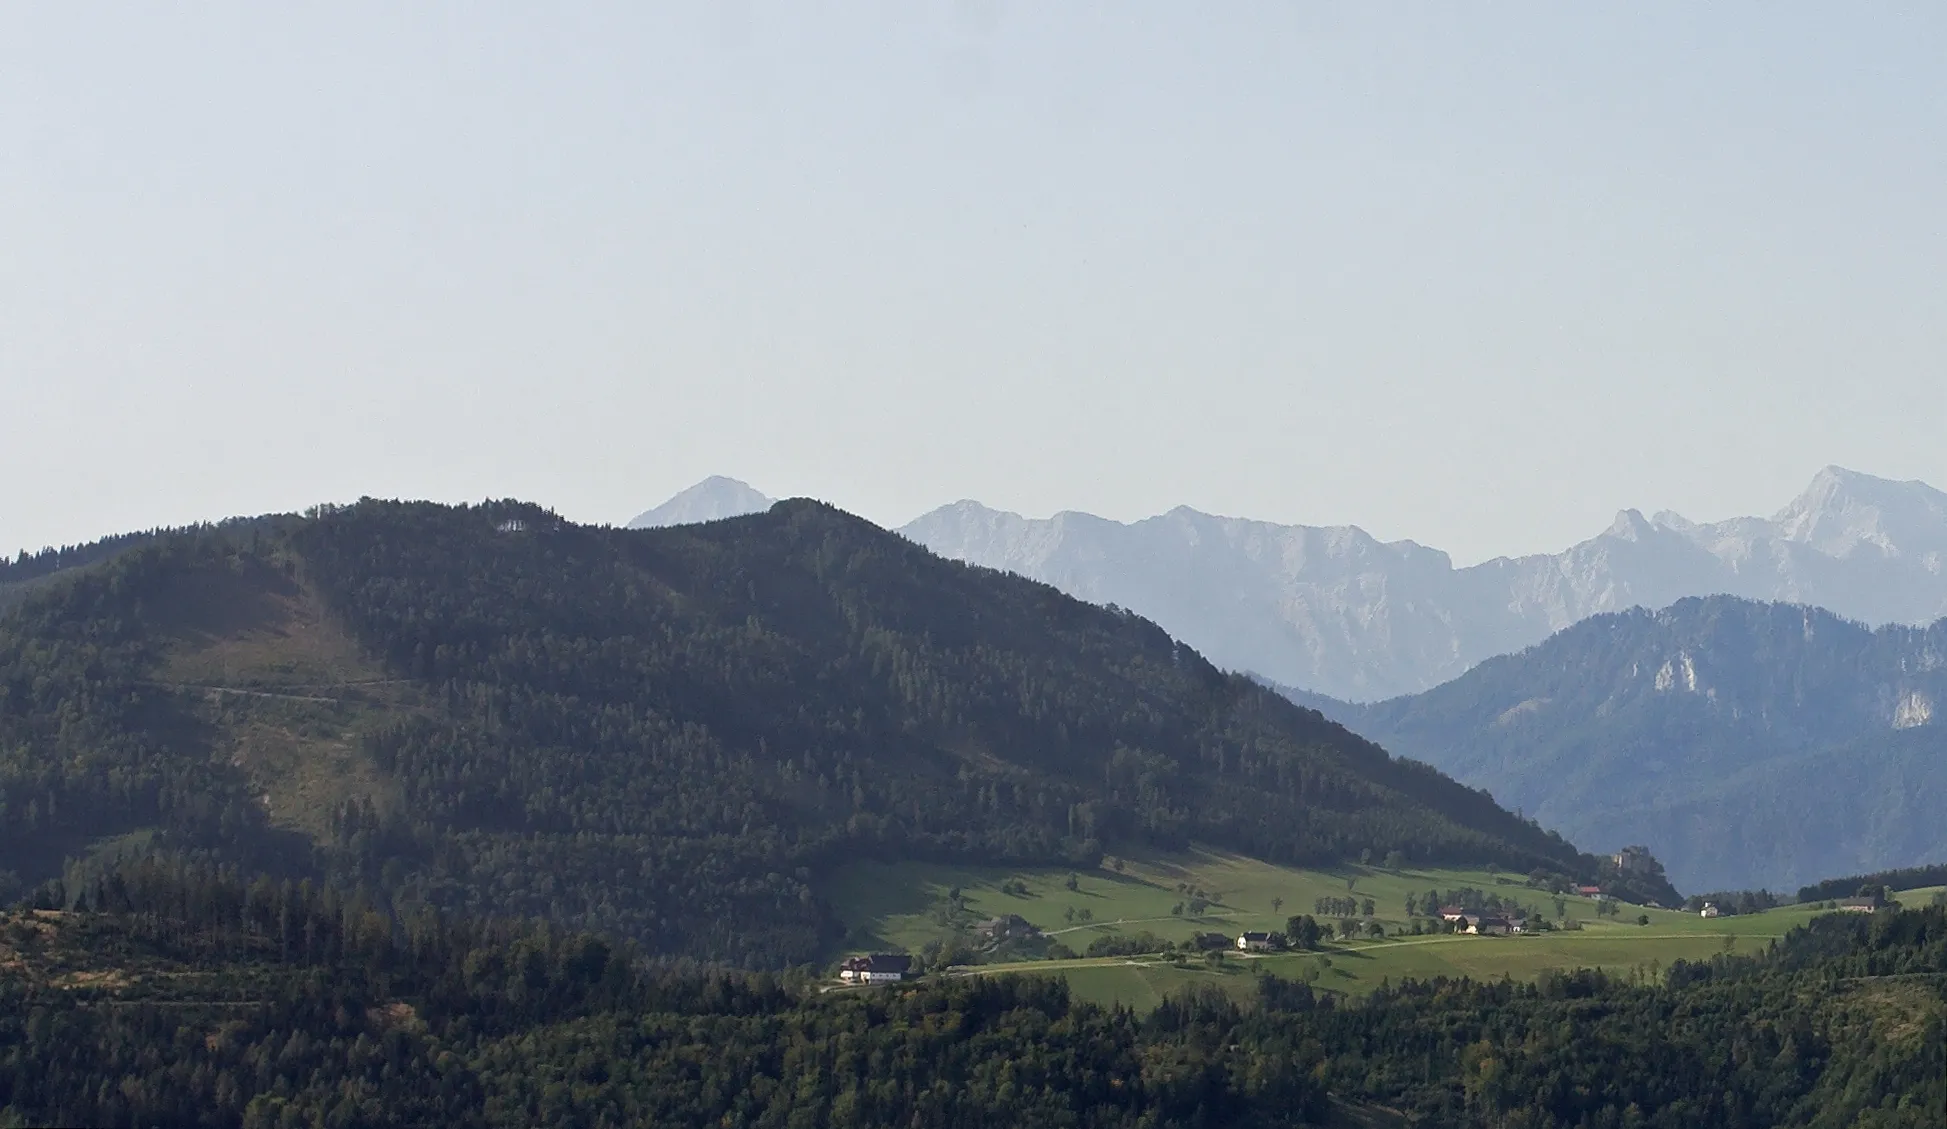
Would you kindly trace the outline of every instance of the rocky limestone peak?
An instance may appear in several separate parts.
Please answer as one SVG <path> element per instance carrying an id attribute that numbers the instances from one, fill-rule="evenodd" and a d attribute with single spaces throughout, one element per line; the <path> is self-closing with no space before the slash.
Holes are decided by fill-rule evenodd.
<path id="1" fill-rule="evenodd" d="M 1403 560 L 1437 572 L 1453 572 L 1454 568 L 1450 554 L 1443 550 L 1424 545 L 1410 538 L 1381 543 L 1383 548 L 1393 553 Z"/>
<path id="2" fill-rule="evenodd" d="M 1273 543 L 1340 558 L 1393 557 L 1422 548 L 1411 542 L 1383 544 L 1361 527 L 1354 525 L 1317 526 L 1282 524 L 1247 518 L 1217 515 L 1180 505 L 1153 521 L 1167 522 L 1190 531 L 1215 537 L 1232 546 Z"/>
<path id="3" fill-rule="evenodd" d="M 1844 558 L 1862 550 L 1889 557 L 1918 556 L 1947 549 L 1947 495 L 1918 480 L 1893 481 L 1830 465 L 1816 474 L 1807 489 L 1771 519 L 1780 539 L 1805 544 L 1829 556 Z"/>
<path id="4" fill-rule="evenodd" d="M 1003 520 L 1021 520 L 1019 515 L 993 509 L 973 499 L 962 499 L 938 507 L 909 523 L 915 526 L 925 523 L 936 523 L 974 521 L 988 523 Z"/>
<path id="5" fill-rule="evenodd" d="M 1619 511 L 1614 521 L 1605 532 L 1605 536 L 1633 542 L 1647 540 L 1654 534 L 1654 528 L 1639 510 L 1631 508 Z"/>
<path id="6" fill-rule="evenodd" d="M 967 500 L 940 507 L 899 528 L 900 534 L 944 556 L 1031 576 L 1086 600 L 1131 608 L 1222 665 L 1343 699 L 1370 701 L 1426 689 L 1491 656 L 1516 652 L 1591 614 L 1717 594 L 1818 605 L 1864 623 L 1928 623 L 1947 615 L 1947 496 L 1918 482 L 1895 482 L 1834 467 L 1821 472 L 1802 495 L 1773 518 L 1749 516 L 1697 524 L 1675 513 L 1623 509 L 1606 531 L 1559 552 L 1489 560 L 1459 568 L 1441 551 L 1406 540 L 1381 542 L 1359 527 L 1289 525 L 1211 514 L 1186 506 L 1127 523 L 1074 510 L 1031 518 Z"/>
<path id="7" fill-rule="evenodd" d="M 663 504 L 636 516 L 627 526 L 634 529 L 654 528 L 716 520 L 768 510 L 775 501 L 742 481 L 722 476 L 712 476 L 673 496 Z"/>

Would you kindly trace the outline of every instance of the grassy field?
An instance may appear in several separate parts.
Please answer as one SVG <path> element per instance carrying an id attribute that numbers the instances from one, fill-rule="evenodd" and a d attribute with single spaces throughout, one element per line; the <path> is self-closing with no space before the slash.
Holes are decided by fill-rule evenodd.
<path id="1" fill-rule="evenodd" d="M 1354 865 L 1327 871 L 1293 869 L 1214 851 L 1193 851 L 1180 855 L 1121 860 L 1093 870 L 979 868 L 918 863 L 854 865 L 835 876 L 832 899 L 849 928 L 845 949 L 920 951 L 928 942 L 967 937 L 970 924 L 998 915 L 1018 914 L 1080 953 L 1095 937 L 1149 931 L 1167 940 L 1186 941 L 1195 933 L 1278 929 L 1292 913 L 1311 913 L 1319 896 L 1373 898 L 1376 919 L 1392 934 L 1410 923 L 1403 910 L 1407 894 L 1471 887 L 1513 899 L 1545 919 L 1574 921 L 1580 929 L 1515 937 L 1401 936 L 1335 943 L 1322 953 L 1247 956 L 1230 951 L 1217 966 L 1199 958 L 1176 962 L 1154 957 L 1116 957 L 981 965 L 966 974 L 1058 973 L 1082 999 L 1147 1009 L 1188 983 L 1214 983 L 1242 999 L 1254 991 L 1254 977 L 1266 971 L 1358 996 L 1388 981 L 1441 976 L 1529 979 L 1547 970 L 1589 967 L 1655 977 L 1677 959 L 1701 960 L 1722 952 L 1754 953 L 1821 911 L 1793 905 L 1761 914 L 1705 919 L 1695 914 L 1625 905 L 1616 917 L 1599 915 L 1595 901 L 1533 892 L 1519 877 L 1476 871 L 1406 868 L 1398 873 Z M 1170 912 L 1199 889 L 1211 904 L 1198 916 Z M 1926 904 L 1939 888 L 1900 893 L 1908 905 Z M 957 888 L 962 898 L 957 909 L 948 896 Z"/>
<path id="2" fill-rule="evenodd" d="M 1517 900 L 1536 912 L 1555 917 L 1554 898 L 1526 888 L 1522 878 L 1479 871 L 1404 868 L 1398 873 L 1355 865 L 1328 871 L 1292 869 L 1219 852 L 1198 850 L 1177 855 L 1111 860 L 1092 870 L 990 868 L 920 863 L 861 863 L 844 868 L 835 875 L 828 894 L 850 931 L 844 945 L 852 951 L 874 948 L 917 951 L 929 942 L 963 935 L 966 924 L 999 915 L 1017 914 L 1080 952 L 1096 937 L 1149 931 L 1167 940 L 1186 941 L 1196 932 L 1281 929 L 1288 916 L 1312 913 L 1316 898 L 1331 896 L 1374 900 L 1374 919 L 1393 930 L 1407 926 L 1404 904 L 1407 894 L 1472 887 Z M 1565 907 L 1571 919 L 1595 921 L 1595 903 L 1571 897 Z M 1198 891 L 1210 904 L 1200 915 L 1187 912 Z M 952 913 L 948 895 L 961 890 L 965 911 Z M 1004 883 L 1024 885 L 1026 894 L 1003 893 Z M 1076 889 L 1066 888 L 1072 874 Z"/>
<path id="3" fill-rule="evenodd" d="M 1337 943 L 1323 952 L 1252 955 L 1228 953 L 1217 968 L 1197 958 L 1177 964 L 1150 957 L 1084 959 L 980 966 L 976 974 L 1055 973 L 1065 976 L 1078 997 L 1147 1010 L 1176 988 L 1193 983 L 1214 983 L 1242 1000 L 1254 990 L 1254 977 L 1264 972 L 1313 982 L 1317 987 L 1359 996 L 1389 981 L 1447 976 L 1530 979 L 1545 971 L 1589 967 L 1653 978 L 1678 959 L 1699 960 L 1726 951 L 1753 953 L 1812 916 L 1813 911 L 1791 907 L 1762 914 L 1706 921 L 1686 915 L 1663 914 L 1649 926 L 1604 921 L 1578 931 L 1509 937 L 1435 935 Z"/>

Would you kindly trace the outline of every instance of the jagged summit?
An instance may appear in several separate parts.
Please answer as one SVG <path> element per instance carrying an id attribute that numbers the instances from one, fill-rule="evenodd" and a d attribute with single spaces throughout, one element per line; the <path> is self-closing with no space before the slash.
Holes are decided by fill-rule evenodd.
<path id="1" fill-rule="evenodd" d="M 1521 649 L 1593 614 L 1716 594 L 1814 604 L 1865 623 L 1924 623 L 1947 615 L 1947 495 L 1919 481 L 1896 481 L 1830 465 L 1774 515 L 1696 522 L 1669 510 L 1622 509 L 1604 532 L 1558 553 L 1497 559 L 1458 569 L 1445 552 L 1408 540 L 1381 542 L 1357 525 L 1290 525 L 1212 514 L 1184 505 L 1129 523 L 1070 509 L 1035 519 L 963 498 L 901 526 L 899 533 L 941 555 L 1027 575 L 1094 603 L 1114 603 L 1147 616 L 1221 665 L 1338 698 L 1369 701 L 1416 692 L 1457 676 L 1485 658 Z M 712 520 L 767 509 L 773 500 L 735 479 L 710 478 L 632 521 L 635 528 Z"/>
<path id="2" fill-rule="evenodd" d="M 1947 548 L 1947 495 L 1918 480 L 1900 481 L 1885 479 L 1830 465 L 1817 474 L 1805 491 L 1770 520 L 1780 539 L 1810 545 L 1829 556 L 1844 557 L 1864 548 L 1891 556 L 1937 553 Z"/>
<path id="3" fill-rule="evenodd" d="M 722 476 L 711 476 L 672 497 L 661 505 L 638 515 L 628 523 L 628 528 L 643 529 L 716 520 L 767 510 L 775 501 L 742 481 Z"/>
<path id="4" fill-rule="evenodd" d="M 1947 615 L 1947 496 L 1921 482 L 1897 482 L 1830 466 L 1777 515 L 1697 523 L 1665 509 L 1646 519 L 1640 509 L 1623 509 L 1605 532 L 1559 553 L 1495 559 L 1457 570 L 1445 553 L 1408 541 L 1380 542 L 1356 526 L 1298 526 L 1210 515 L 1185 506 L 1129 524 L 1071 511 L 1036 520 L 962 500 L 911 521 L 900 532 L 943 555 L 1029 575 L 1088 600 L 1125 606 L 1151 618 L 1219 664 L 1338 698 L 1372 700 L 1423 690 L 1460 674 L 1484 658 L 1521 649 L 1593 614 L 1716 594 L 1816 604 L 1863 623 L 1923 623 Z"/>
<path id="5" fill-rule="evenodd" d="M 1654 534 L 1655 525 L 1644 517 L 1640 510 L 1631 508 L 1619 511 L 1614 521 L 1607 531 L 1606 535 L 1632 541 L 1638 541 L 1646 539 Z"/>

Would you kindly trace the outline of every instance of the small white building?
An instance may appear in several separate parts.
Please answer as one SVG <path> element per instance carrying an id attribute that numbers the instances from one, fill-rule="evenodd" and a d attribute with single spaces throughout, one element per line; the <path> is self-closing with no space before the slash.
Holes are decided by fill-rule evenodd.
<path id="1" fill-rule="evenodd" d="M 1241 951 L 1257 952 L 1264 951 L 1272 950 L 1271 933 L 1247 931 L 1240 934 L 1236 942 L 1237 948 Z"/>
<path id="2" fill-rule="evenodd" d="M 843 981 L 853 983 L 867 983 L 899 981 L 905 979 L 911 970 L 912 957 L 901 954 L 873 954 L 851 957 L 840 966 L 839 978 Z"/>
<path id="3" fill-rule="evenodd" d="M 1718 906 L 1713 903 L 1705 903 L 1700 912 L 1701 918 L 1716 918 L 1722 915 Z"/>

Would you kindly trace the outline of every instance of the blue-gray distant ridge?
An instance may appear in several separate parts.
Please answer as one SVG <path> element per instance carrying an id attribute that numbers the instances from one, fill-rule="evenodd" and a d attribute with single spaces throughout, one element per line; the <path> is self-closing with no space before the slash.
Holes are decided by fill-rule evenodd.
<path id="1" fill-rule="evenodd" d="M 1789 892 L 1827 875 L 1866 873 L 1947 860 L 1947 823 L 1939 809 L 1947 778 L 1947 619 L 1924 628 L 1890 624 L 1873 630 L 1815 607 L 1717 597 L 1685 599 L 1655 612 L 1636 609 L 1589 618 L 1520 653 L 1490 659 L 1450 682 L 1420 694 L 1364 705 L 1291 695 L 1396 753 L 1425 761 L 1579 843 L 1611 847 L 1633 842 L 1648 845 L 1681 890 L 1767 888 Z"/>
<path id="2" fill-rule="evenodd" d="M 1356 526 L 1308 527 L 1210 515 L 1185 507 L 1129 525 L 1074 511 L 1036 520 L 962 500 L 905 525 L 899 532 L 945 556 L 1020 573 L 1092 602 L 1118 604 L 1145 615 L 1225 668 L 1247 670 L 1273 682 L 1352 701 L 1371 701 L 1421 691 L 1456 677 L 1488 657 L 1519 650 L 1591 615 L 1715 594 L 1815 605 L 1868 624 L 1922 624 L 1947 615 L 1947 495 L 1919 481 L 1898 482 L 1829 466 L 1793 501 L 1770 518 L 1745 517 L 1701 525 L 1669 512 L 1623 511 L 1605 532 L 1559 553 L 1497 559 L 1457 569 L 1445 553 L 1410 541 L 1381 542 Z"/>

